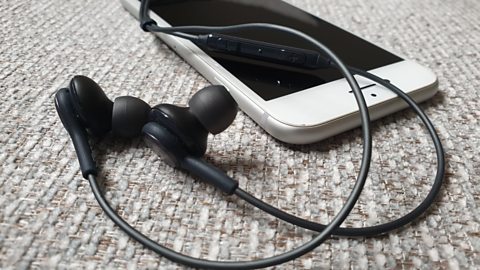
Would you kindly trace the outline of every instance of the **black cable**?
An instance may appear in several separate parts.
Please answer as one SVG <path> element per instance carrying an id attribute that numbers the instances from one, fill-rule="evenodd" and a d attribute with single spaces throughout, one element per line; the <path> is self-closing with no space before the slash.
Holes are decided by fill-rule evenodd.
<path id="1" fill-rule="evenodd" d="M 373 226 L 358 228 L 345 228 L 339 227 L 332 234 L 343 236 L 360 236 L 365 237 L 383 234 L 401 227 L 413 221 L 425 212 L 433 203 L 436 197 L 439 193 L 443 182 L 445 171 L 445 154 L 439 137 L 433 125 L 428 117 L 425 113 L 413 99 L 401 90 L 389 82 L 373 74 L 353 67 L 349 67 L 350 71 L 353 73 L 369 79 L 385 87 L 396 94 L 410 106 L 421 119 L 428 131 L 432 139 L 435 149 L 437 157 L 437 170 L 434 182 L 429 192 L 425 198 L 416 208 L 405 215 L 392 221 L 382 224 Z M 316 231 L 321 231 L 325 229 L 325 225 L 309 221 L 287 213 L 269 204 L 262 201 L 250 194 L 238 187 L 235 194 L 254 206 L 272 215 L 289 223 L 308 229 Z"/>
<path id="2" fill-rule="evenodd" d="M 196 42 L 199 38 L 198 36 L 184 33 L 178 32 L 171 32 L 173 33 L 168 33 L 168 35 L 176 36 L 182 38 L 192 41 L 192 42 Z"/>
<path id="3" fill-rule="evenodd" d="M 141 2 L 140 13 L 140 26 L 144 31 L 149 32 L 149 28 L 153 26 L 156 26 L 158 24 L 153 20 L 151 19 L 148 13 L 149 8 L 148 10 L 149 3 L 145 3 L 144 1 Z M 194 42 L 198 40 L 198 36 L 190 34 L 179 32 L 170 32 L 167 34 L 174 36 L 175 36 L 189 40 Z"/>
<path id="4" fill-rule="evenodd" d="M 169 33 L 181 32 L 208 33 L 218 33 L 234 31 L 244 31 L 250 29 L 259 29 L 280 31 L 303 38 L 329 57 L 346 79 L 353 91 L 360 113 L 362 124 L 363 146 L 363 151 L 360 169 L 356 182 L 343 207 L 326 228 L 311 240 L 305 244 L 290 251 L 272 257 L 251 261 L 224 262 L 216 261 L 211 261 L 195 258 L 176 252 L 161 245 L 155 242 L 133 228 L 126 222 L 111 208 L 101 192 L 94 175 L 89 175 L 89 181 L 96 199 L 104 211 L 112 220 L 116 224 L 129 235 L 146 247 L 163 256 L 175 262 L 197 268 L 218 269 L 250 269 L 267 267 L 277 265 L 297 258 L 309 252 L 317 247 L 322 243 L 330 236 L 332 231 L 339 227 L 346 218 L 354 206 L 360 195 L 366 181 L 370 164 L 372 147 L 370 127 L 370 120 L 367 106 L 359 86 L 357 82 L 348 69 L 338 57 L 324 45 L 306 34 L 290 28 L 277 25 L 265 24 L 251 24 L 221 27 L 203 27 L 199 26 L 185 27 L 174 27 L 166 28 L 157 26 L 152 22 L 144 24 L 150 20 L 148 16 L 148 0 L 141 1 L 141 19 L 143 27 L 150 31 Z"/>

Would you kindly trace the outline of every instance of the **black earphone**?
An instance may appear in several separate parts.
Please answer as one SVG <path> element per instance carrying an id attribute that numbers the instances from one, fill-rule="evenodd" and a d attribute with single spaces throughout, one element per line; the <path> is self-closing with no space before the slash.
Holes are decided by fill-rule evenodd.
<path id="1" fill-rule="evenodd" d="M 92 156 L 86 133 L 96 136 L 101 136 L 111 131 L 115 136 L 130 138 L 143 135 L 146 143 L 170 166 L 186 170 L 215 186 L 228 194 L 233 194 L 239 183 L 228 177 L 217 169 L 212 171 L 212 166 L 201 160 L 207 149 L 207 137 L 209 133 L 218 134 L 227 128 L 233 121 L 237 113 L 237 105 L 234 100 L 223 86 L 211 86 L 198 91 L 191 99 L 189 103 L 190 107 L 180 107 L 169 104 L 162 104 L 152 107 L 140 99 L 129 96 L 118 97 L 112 102 L 105 94 L 98 84 L 84 76 L 76 76 L 71 80 L 69 88 L 60 89 L 55 96 L 55 105 L 64 126 L 70 134 L 76 150 L 83 176 L 87 179 L 89 175 L 97 175 L 97 169 Z"/>
<path id="2" fill-rule="evenodd" d="M 165 33 L 188 39 L 194 42 L 202 38 L 200 34 L 216 34 L 253 29 L 279 31 L 300 37 L 314 45 L 326 60 L 324 64 L 338 69 L 345 77 L 351 88 L 358 104 L 362 123 L 363 147 L 362 161 L 356 183 L 344 206 L 328 225 L 324 225 L 305 220 L 286 213 L 250 195 L 239 187 L 239 183 L 220 170 L 202 159 L 207 147 L 207 137 L 208 133 L 217 134 L 225 130 L 233 121 L 237 112 L 237 104 L 223 86 L 211 86 L 198 91 L 189 102 L 189 107 L 180 107 L 169 104 L 162 104 L 152 107 L 140 99 L 128 96 L 116 98 L 113 103 L 95 81 L 83 76 L 75 76 L 71 81 L 69 87 L 58 90 L 55 96 L 55 106 L 63 124 L 72 139 L 79 161 L 83 177 L 88 179 L 95 197 L 104 211 L 122 230 L 151 250 L 173 261 L 192 267 L 214 269 L 249 269 L 273 266 L 295 259 L 309 252 L 325 241 L 331 234 L 351 236 L 370 236 L 384 233 L 398 228 L 410 222 L 422 214 L 433 202 L 440 190 L 445 172 L 444 152 L 439 138 L 430 120 L 413 99 L 389 82 L 367 72 L 346 65 L 331 51 L 325 46 L 304 33 L 287 27 L 259 23 L 221 27 L 192 26 L 174 27 L 159 27 L 148 15 L 149 0 L 142 0 L 140 12 L 141 26 L 145 31 Z M 153 241 L 132 227 L 113 210 L 104 197 L 96 179 L 98 171 L 93 158 L 87 135 L 102 136 L 109 132 L 117 136 L 129 138 L 143 135 L 145 143 L 157 153 L 168 165 L 187 171 L 230 195 L 234 194 L 262 210 L 292 224 L 320 232 L 311 241 L 288 252 L 268 258 L 251 261 L 225 262 L 221 261 L 211 261 L 195 258 L 176 252 Z M 372 80 L 394 92 L 401 98 L 418 114 L 430 133 L 437 153 L 437 172 L 431 189 L 424 201 L 408 214 L 388 223 L 364 228 L 343 228 L 339 227 L 351 211 L 359 197 L 366 180 L 370 164 L 372 148 L 368 109 L 358 84 L 352 74 L 356 74 Z"/>

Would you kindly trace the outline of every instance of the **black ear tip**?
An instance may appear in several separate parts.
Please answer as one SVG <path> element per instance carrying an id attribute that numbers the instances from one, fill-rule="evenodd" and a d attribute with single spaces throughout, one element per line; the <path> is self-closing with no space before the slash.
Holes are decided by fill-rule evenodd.
<path id="1" fill-rule="evenodd" d="M 149 105 L 142 100 L 134 97 L 129 96 L 125 96 L 116 98 L 113 106 L 112 119 L 112 132 L 116 135 L 129 138 L 134 137 L 140 135 L 143 127 L 148 121 L 148 118 L 151 108 Z"/>
<path id="2" fill-rule="evenodd" d="M 217 134 L 225 130 L 232 123 L 236 116 L 238 109 L 238 105 L 225 87 L 218 85 L 210 86 L 203 89 L 194 94 L 189 102 L 190 110 L 210 133 Z"/>

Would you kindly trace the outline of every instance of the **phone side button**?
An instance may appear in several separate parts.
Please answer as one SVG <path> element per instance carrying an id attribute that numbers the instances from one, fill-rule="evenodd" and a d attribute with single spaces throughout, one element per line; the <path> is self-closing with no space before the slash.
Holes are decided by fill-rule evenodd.
<path id="1" fill-rule="evenodd" d="M 263 111 L 260 121 L 260 126 L 265 127 L 267 123 L 269 117 L 270 117 L 268 113 L 264 112 Z"/>

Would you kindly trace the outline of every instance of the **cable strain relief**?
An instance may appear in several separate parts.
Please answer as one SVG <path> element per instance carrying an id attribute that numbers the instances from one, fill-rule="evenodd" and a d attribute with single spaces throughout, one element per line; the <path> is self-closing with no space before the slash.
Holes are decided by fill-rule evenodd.
<path id="1" fill-rule="evenodd" d="M 81 171 L 82 171 L 82 175 L 84 179 L 89 180 L 89 176 L 91 175 L 96 177 L 97 175 L 98 177 L 98 172 L 96 168 L 82 168 Z"/>
<path id="2" fill-rule="evenodd" d="M 141 29 L 146 32 L 150 32 L 151 31 L 147 28 L 150 26 L 155 25 L 156 27 L 157 23 L 157 22 L 152 19 L 147 19 L 149 20 L 142 21 L 140 24 Z"/>

